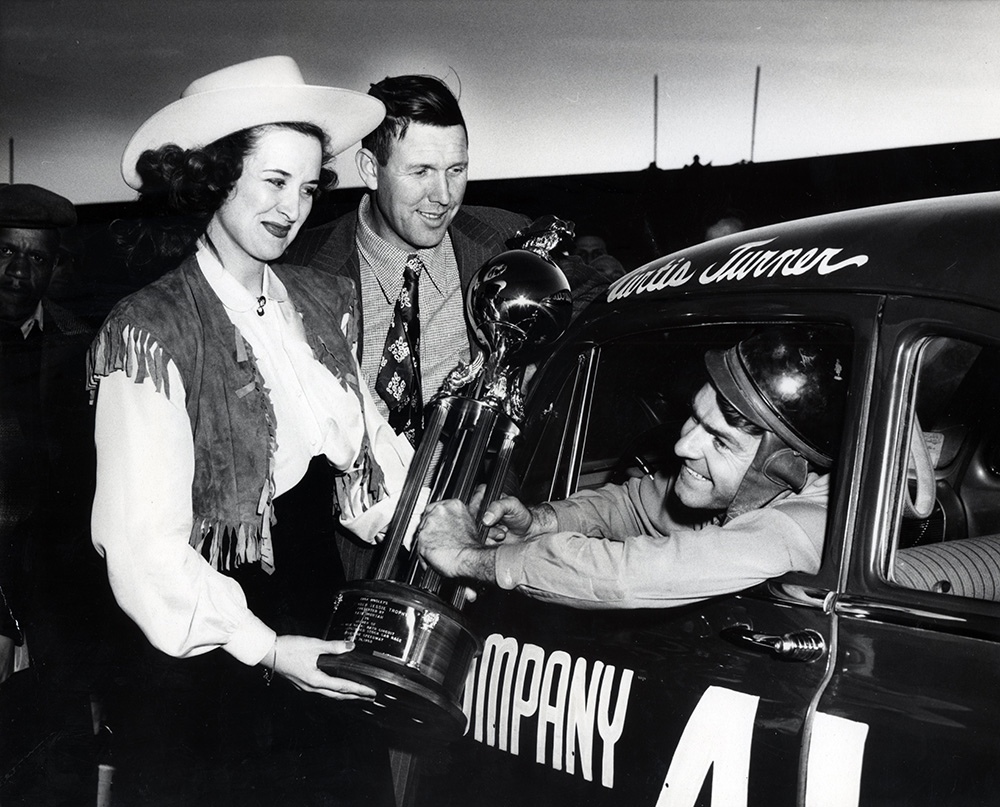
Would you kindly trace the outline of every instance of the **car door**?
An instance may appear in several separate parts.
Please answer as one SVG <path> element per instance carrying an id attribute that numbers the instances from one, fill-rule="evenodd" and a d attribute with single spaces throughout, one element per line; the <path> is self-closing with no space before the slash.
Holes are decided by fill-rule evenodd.
<path id="1" fill-rule="evenodd" d="M 852 549 L 845 590 L 836 602 L 837 646 L 831 677 L 817 708 L 853 727 L 856 739 L 850 751 L 862 765 L 860 803 L 884 805 L 995 805 L 1000 786 L 996 763 L 1000 755 L 1000 538 L 1000 315 L 973 305 L 896 297 L 886 302 L 872 411 L 876 428 L 869 429 L 855 543 Z M 916 485 L 908 473 L 911 433 L 916 423 L 934 469 L 934 507 L 924 519 L 906 514 L 906 490 Z"/>
<path id="2" fill-rule="evenodd" d="M 878 297 L 826 295 L 768 299 L 755 308 L 766 313 L 748 317 L 746 299 L 713 298 L 710 316 L 691 317 L 689 305 L 638 307 L 596 324 L 548 361 L 529 400 L 529 417 L 517 466 L 527 502 L 563 497 L 577 489 L 617 481 L 668 462 L 691 396 L 705 377 L 701 369 L 705 349 L 729 346 L 767 322 L 783 321 L 836 323 L 851 332 L 855 347 L 843 455 L 837 469 L 822 567 L 815 574 L 793 573 L 746 591 L 675 608 L 634 611 L 582 611 L 493 590 L 482 593 L 470 615 L 487 635 L 486 648 L 466 686 L 467 736 L 426 765 L 419 803 L 450 804 L 724 805 L 797 803 L 802 787 L 800 768 L 804 734 L 812 730 L 817 748 L 841 728 L 841 722 L 808 719 L 828 672 L 834 618 L 828 607 L 840 581 L 844 539 L 852 527 L 858 470 L 854 450 L 866 427 Z M 853 766 L 832 755 L 821 760 L 835 805 L 851 805 Z"/>

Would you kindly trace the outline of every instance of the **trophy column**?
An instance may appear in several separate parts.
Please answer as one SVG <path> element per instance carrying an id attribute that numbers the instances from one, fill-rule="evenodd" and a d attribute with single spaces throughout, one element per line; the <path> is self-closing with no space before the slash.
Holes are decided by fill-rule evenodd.
<path id="1" fill-rule="evenodd" d="M 472 662 L 481 651 L 482 642 L 462 611 L 466 587 L 442 579 L 403 545 L 426 502 L 455 498 L 469 502 L 477 485 L 485 484 L 481 509 L 500 495 L 523 418 L 521 388 L 525 366 L 536 359 L 566 330 L 572 303 L 566 278 L 549 257 L 549 251 L 572 233 L 572 225 L 551 218 L 522 236 L 525 248 L 507 251 L 491 259 L 475 276 L 466 295 L 466 312 L 485 351 L 471 366 L 456 368 L 428 408 L 428 420 L 382 546 L 374 579 L 351 584 L 338 593 L 325 638 L 354 642 L 356 650 L 343 655 L 321 655 L 318 667 L 329 674 L 363 683 L 376 690 L 376 699 L 362 708 L 369 717 L 397 732 L 449 738 L 460 735 L 466 726 L 460 698 Z"/>

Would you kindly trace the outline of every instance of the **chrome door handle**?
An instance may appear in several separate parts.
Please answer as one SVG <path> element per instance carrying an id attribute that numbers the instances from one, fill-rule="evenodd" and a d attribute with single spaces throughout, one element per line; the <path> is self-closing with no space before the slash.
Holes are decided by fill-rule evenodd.
<path id="1" fill-rule="evenodd" d="M 744 624 L 723 629 L 721 633 L 722 638 L 735 644 L 750 647 L 772 653 L 782 659 L 794 661 L 812 662 L 822 657 L 826 651 L 826 643 L 821 634 L 811 629 L 790 632 L 782 635 L 773 635 L 756 632 Z"/>

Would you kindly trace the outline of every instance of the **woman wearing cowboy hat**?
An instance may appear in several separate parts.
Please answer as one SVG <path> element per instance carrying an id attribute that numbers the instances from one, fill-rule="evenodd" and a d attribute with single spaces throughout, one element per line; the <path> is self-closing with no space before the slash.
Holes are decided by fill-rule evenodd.
<path id="1" fill-rule="evenodd" d="M 332 512 L 361 539 L 372 542 L 388 521 L 412 451 L 377 413 L 355 360 L 354 290 L 350 283 L 301 267 L 270 267 L 301 229 L 318 191 L 336 180 L 327 162 L 374 128 L 385 114 L 381 102 L 357 92 L 305 84 L 293 59 L 271 56 L 236 65 L 202 77 L 140 127 L 123 153 L 122 175 L 144 200 L 161 200 L 166 211 L 195 222 L 191 237 L 176 245 L 184 258 L 178 267 L 116 305 L 91 348 L 90 371 L 97 394 L 98 481 L 92 518 L 94 543 L 105 557 L 115 598 L 150 642 L 110 724 L 116 730 L 116 787 L 146 804 L 247 804 L 258 798 L 288 804 L 378 803 L 389 791 L 386 760 L 359 727 L 351 726 L 339 701 L 374 697 L 368 687 L 326 675 L 316 667 L 319 654 L 349 652 L 350 644 L 320 640 L 342 573 L 332 539 Z"/>

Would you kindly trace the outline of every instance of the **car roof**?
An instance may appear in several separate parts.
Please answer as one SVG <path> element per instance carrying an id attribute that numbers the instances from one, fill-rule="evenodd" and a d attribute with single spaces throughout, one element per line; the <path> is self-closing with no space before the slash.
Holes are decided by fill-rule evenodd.
<path id="1" fill-rule="evenodd" d="M 896 293 L 964 301 L 1000 309 L 1000 283 L 990 282 L 1000 268 L 1000 192 L 946 197 L 845 211 L 748 230 L 674 252 L 618 278 L 609 288 L 606 301 L 616 307 L 627 307 L 646 300 L 660 300 L 692 294 L 747 294 L 800 291 Z"/>

